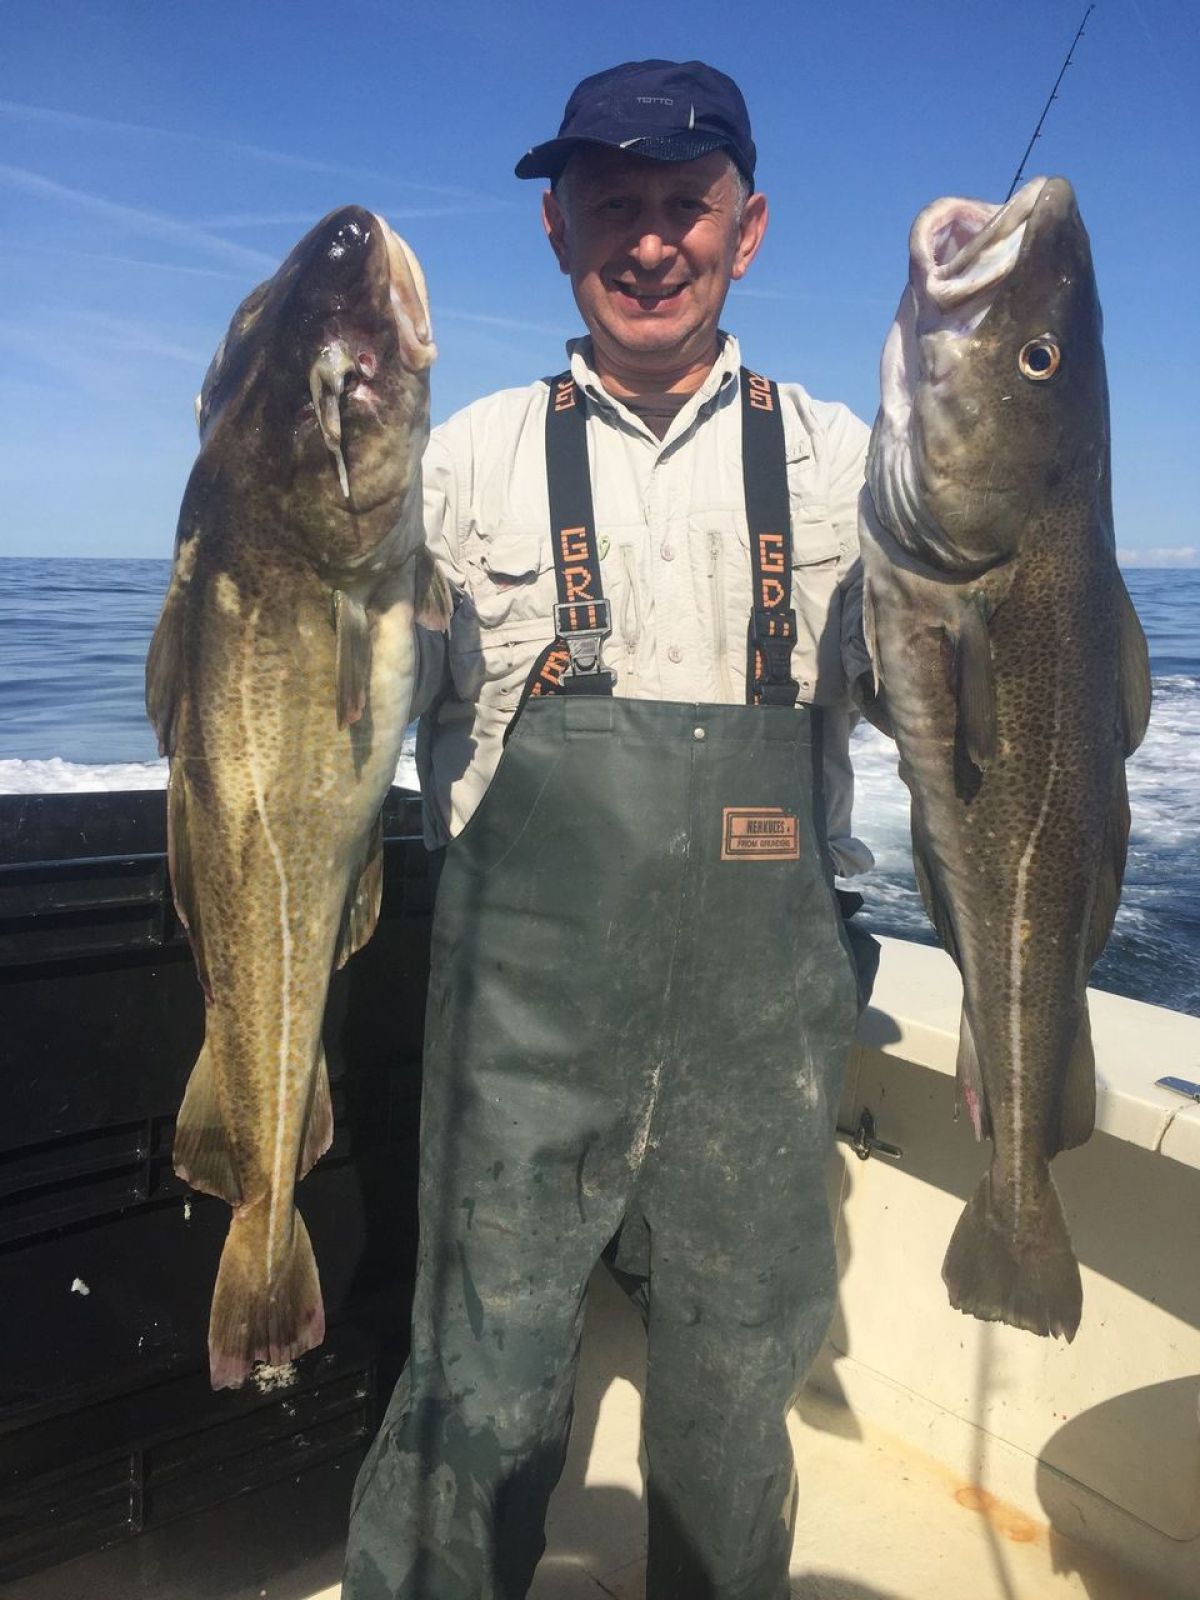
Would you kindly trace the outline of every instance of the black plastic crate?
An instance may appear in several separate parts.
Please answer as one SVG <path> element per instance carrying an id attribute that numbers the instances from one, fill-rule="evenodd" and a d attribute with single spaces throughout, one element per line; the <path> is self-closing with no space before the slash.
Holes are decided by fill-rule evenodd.
<path id="1" fill-rule="evenodd" d="M 415 1249 L 416 1142 L 420 1060 L 432 896 L 414 798 L 393 789 L 385 811 L 384 900 L 375 938 L 333 979 L 324 1029 L 335 1112 L 335 1143 L 298 1192 L 320 1266 L 329 1330 L 325 1346 L 296 1362 L 296 1381 L 280 1392 L 211 1392 L 207 1376 L 207 1309 L 229 1214 L 225 1204 L 187 1191 L 170 1168 L 174 1117 L 203 1035 L 203 1002 L 187 942 L 174 913 L 165 862 L 165 807 L 162 793 L 0 796 L 0 1300 L 6 1310 L 0 1378 L 0 1582 L 261 1490 L 342 1462 L 349 1478 L 404 1358 Z"/>

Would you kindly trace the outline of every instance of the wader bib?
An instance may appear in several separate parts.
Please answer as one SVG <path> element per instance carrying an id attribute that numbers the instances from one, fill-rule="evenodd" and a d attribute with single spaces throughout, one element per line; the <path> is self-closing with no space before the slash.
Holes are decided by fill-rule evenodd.
<path id="1" fill-rule="evenodd" d="M 589 504 L 562 521 L 553 398 L 546 430 L 560 581 L 556 642 L 538 663 L 501 763 L 478 809 L 448 850 L 435 910 L 421 1127 L 420 1246 L 410 1359 L 356 1485 L 343 1600 L 521 1600 L 543 1549 L 545 1508 L 564 1461 L 588 1276 L 606 1248 L 647 1315 L 648 1600 L 786 1600 L 797 1482 L 784 1419 L 833 1315 L 837 1275 L 823 1176 L 856 1009 L 856 979 L 826 865 L 819 767 L 819 714 L 796 706 L 790 675 L 790 537 L 785 520 L 749 528 L 779 540 L 756 559 L 747 707 L 614 699 L 599 649 L 606 626 Z"/>

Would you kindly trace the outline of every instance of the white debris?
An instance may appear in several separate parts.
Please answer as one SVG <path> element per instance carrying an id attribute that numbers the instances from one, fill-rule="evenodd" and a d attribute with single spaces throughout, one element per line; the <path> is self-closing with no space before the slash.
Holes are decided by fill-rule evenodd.
<path id="1" fill-rule="evenodd" d="M 297 1381 L 296 1367 L 294 1361 L 278 1365 L 274 1365 L 264 1362 L 256 1363 L 250 1377 L 261 1395 L 289 1387 Z"/>
<path id="2" fill-rule="evenodd" d="M 183 1209 L 183 1216 L 185 1221 L 189 1221 L 192 1214 L 192 1207 L 190 1198 L 185 1198 Z"/>
<path id="3" fill-rule="evenodd" d="M 89 1286 L 80 1277 L 74 1277 L 69 1291 L 87 1297 L 91 1291 Z"/>

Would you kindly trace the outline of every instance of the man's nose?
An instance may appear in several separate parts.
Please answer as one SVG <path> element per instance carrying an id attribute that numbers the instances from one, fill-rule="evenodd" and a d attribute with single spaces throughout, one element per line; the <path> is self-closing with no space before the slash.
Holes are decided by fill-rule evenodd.
<path id="1" fill-rule="evenodd" d="M 646 270 L 654 270 L 660 266 L 667 254 L 669 246 L 662 229 L 658 226 L 652 224 L 643 227 L 635 243 L 633 253 L 639 265 Z"/>

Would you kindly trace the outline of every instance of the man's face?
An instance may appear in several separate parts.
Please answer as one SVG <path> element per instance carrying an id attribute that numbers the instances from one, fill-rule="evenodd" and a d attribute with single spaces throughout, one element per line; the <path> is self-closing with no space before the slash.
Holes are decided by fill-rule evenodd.
<path id="1" fill-rule="evenodd" d="M 727 153 L 718 150 L 691 162 L 661 162 L 610 150 L 584 148 L 573 155 L 560 198 L 549 192 L 544 199 L 544 224 L 562 270 L 570 275 L 575 298 L 602 363 L 617 371 L 669 374 L 685 365 L 712 361 L 718 320 L 731 280 L 742 277 L 756 252 L 766 224 L 766 197 L 753 194 L 738 215 L 739 188 Z"/>

